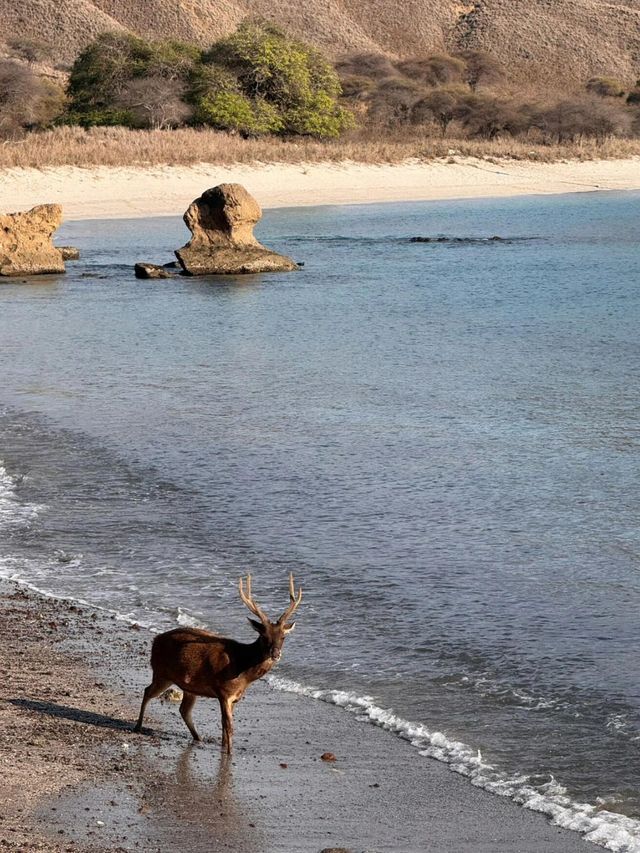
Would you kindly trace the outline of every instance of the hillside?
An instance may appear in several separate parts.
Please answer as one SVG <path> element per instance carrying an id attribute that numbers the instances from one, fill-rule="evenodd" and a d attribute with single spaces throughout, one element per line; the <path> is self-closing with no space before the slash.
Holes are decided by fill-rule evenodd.
<path id="1" fill-rule="evenodd" d="M 593 75 L 613 75 L 630 84 L 640 75 L 640 0 L 621 0 L 617 3 L 600 0 L 478 0 L 474 3 L 451 0 L 405 0 L 399 13 L 396 0 L 313 0 L 312 4 L 293 0 L 101 0 L 33 0 L 19 4 L 12 0 L 0 0 L 0 19 L 4 24 L 0 40 L 21 37 L 45 40 L 53 46 L 53 63 L 68 63 L 79 50 L 97 34 L 106 30 L 127 29 L 145 37 L 174 38 L 206 44 L 231 31 L 246 15 L 269 18 L 333 54 L 357 51 L 381 51 L 397 56 L 409 56 L 436 49 L 482 48 L 498 56 L 510 71 L 509 78 L 555 83 L 565 80 L 583 80 Z"/>

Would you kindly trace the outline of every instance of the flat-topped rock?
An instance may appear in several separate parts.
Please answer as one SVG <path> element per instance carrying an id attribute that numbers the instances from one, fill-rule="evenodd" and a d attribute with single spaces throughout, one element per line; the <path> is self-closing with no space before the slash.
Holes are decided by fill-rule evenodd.
<path id="1" fill-rule="evenodd" d="M 0 215 L 0 276 L 25 276 L 58 273 L 63 273 L 65 269 L 62 251 L 53 245 L 52 236 L 62 222 L 62 206 L 55 204 L 43 204 L 24 212 Z"/>
<path id="2" fill-rule="evenodd" d="M 183 218 L 193 236 L 187 245 L 176 251 L 176 256 L 185 273 L 191 275 L 256 273 L 270 271 L 288 271 L 297 269 L 298 265 L 291 259 L 270 250 L 258 242 L 253 233 L 253 228 L 262 216 L 260 206 L 241 184 L 222 184 L 208 190 L 190 205 Z"/>

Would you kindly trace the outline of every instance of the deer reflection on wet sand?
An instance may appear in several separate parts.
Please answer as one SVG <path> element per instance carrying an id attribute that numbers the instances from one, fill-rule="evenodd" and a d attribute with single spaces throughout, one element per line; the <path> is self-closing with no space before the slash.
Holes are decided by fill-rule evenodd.
<path id="1" fill-rule="evenodd" d="M 166 753 L 154 785 L 146 789 L 144 809 L 151 813 L 160 830 L 160 841 L 166 833 L 166 849 L 174 849 L 173 844 L 180 824 L 188 824 L 190 848 L 195 851 L 213 851 L 218 849 L 216 842 L 224 838 L 224 849 L 242 850 L 246 853 L 258 853 L 264 849 L 262 833 L 253 825 L 256 819 L 252 813 L 252 804 L 236 792 L 234 784 L 232 758 L 225 753 L 212 760 L 211 753 L 200 750 L 191 742 L 179 755 L 174 771 L 170 769 L 171 761 Z"/>

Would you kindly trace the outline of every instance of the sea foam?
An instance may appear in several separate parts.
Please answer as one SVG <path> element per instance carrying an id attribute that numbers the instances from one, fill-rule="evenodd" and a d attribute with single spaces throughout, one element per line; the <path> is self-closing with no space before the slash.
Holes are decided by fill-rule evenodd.
<path id="1" fill-rule="evenodd" d="M 498 795 L 508 797 L 525 808 L 546 814 L 558 826 L 581 833 L 585 839 L 617 853 L 640 853 L 640 821 L 590 804 L 575 802 L 569 797 L 565 788 L 552 777 L 545 784 L 533 786 L 527 776 L 507 776 L 484 760 L 480 752 L 459 741 L 453 740 L 443 733 L 404 719 L 392 711 L 376 705 L 373 698 L 341 690 L 323 689 L 303 685 L 293 680 L 270 675 L 266 677 L 270 685 L 279 690 L 298 694 L 338 706 L 356 715 L 359 720 L 374 724 L 406 740 L 423 755 L 444 762 L 454 771 L 469 778 L 472 784 Z"/>
<path id="2" fill-rule="evenodd" d="M 18 480 L 9 474 L 0 459 L 0 530 L 5 531 L 28 524 L 35 518 L 42 507 L 38 505 L 21 502 L 18 498 L 16 492 Z"/>

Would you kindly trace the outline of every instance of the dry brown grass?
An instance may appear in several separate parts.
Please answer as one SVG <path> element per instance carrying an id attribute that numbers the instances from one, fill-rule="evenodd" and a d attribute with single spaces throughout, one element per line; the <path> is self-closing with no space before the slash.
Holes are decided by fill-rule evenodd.
<path id="1" fill-rule="evenodd" d="M 346 141 L 322 142 L 309 139 L 286 141 L 275 138 L 248 140 L 211 130 L 182 129 L 163 131 L 136 131 L 123 128 L 97 128 L 86 131 L 76 127 L 66 127 L 50 131 L 29 134 L 22 140 L 0 144 L 0 168 L 74 166 L 84 167 L 107 166 L 111 167 L 210 164 L 222 165 L 241 164 L 338 162 L 348 161 L 371 164 L 399 163 L 410 159 L 431 160 L 461 156 L 500 160 L 507 159 L 553 162 L 565 159 L 618 159 L 640 155 L 640 139 L 612 139 L 599 144 L 590 139 L 578 144 L 541 146 L 510 139 L 490 141 L 427 138 L 369 139 L 356 137 Z"/>

